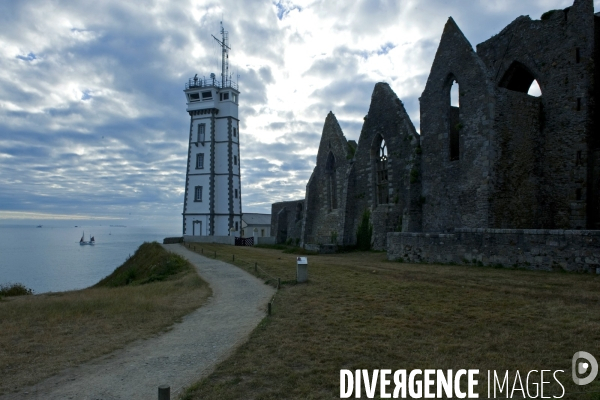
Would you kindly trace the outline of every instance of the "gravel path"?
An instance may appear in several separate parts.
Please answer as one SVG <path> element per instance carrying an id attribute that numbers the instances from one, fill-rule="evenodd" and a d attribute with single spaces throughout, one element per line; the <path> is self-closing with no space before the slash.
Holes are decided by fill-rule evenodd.
<path id="1" fill-rule="evenodd" d="M 40 399 L 131 400 L 141 399 L 145 400 L 158 398 L 158 386 L 164 384 L 170 385 L 172 400 L 185 387 L 209 374 L 219 362 L 227 358 L 237 346 L 246 341 L 249 334 L 266 315 L 267 303 L 274 293 L 274 289 L 241 269 L 226 263 L 201 256 L 178 244 L 163 245 L 163 247 L 184 257 L 194 264 L 198 272 L 211 286 L 213 295 L 205 305 L 185 317 L 168 332 L 156 337 L 135 342 L 123 349 L 106 356 L 67 370 L 19 393 L 1 396 L 0 400 Z"/>

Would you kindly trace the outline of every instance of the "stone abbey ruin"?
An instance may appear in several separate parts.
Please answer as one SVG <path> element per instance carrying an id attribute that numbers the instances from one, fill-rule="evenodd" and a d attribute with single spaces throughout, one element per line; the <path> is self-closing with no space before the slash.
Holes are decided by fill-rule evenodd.
<path id="1" fill-rule="evenodd" d="M 595 271 L 600 265 L 600 149 L 598 98 L 600 55 L 600 14 L 594 15 L 593 0 L 575 0 L 570 8 L 546 12 L 539 21 L 521 15 L 498 34 L 473 48 L 451 17 L 446 23 L 420 103 L 421 133 L 417 133 L 400 100 L 386 83 L 376 83 L 358 143 L 346 139 L 334 115 L 330 112 L 325 121 L 314 171 L 307 185 L 305 199 L 272 204 L 272 231 L 278 242 L 291 241 L 313 249 L 355 244 L 361 216 L 368 209 L 373 228 L 372 241 L 374 249 L 387 250 L 389 258 L 410 261 L 469 263 L 548 269 Z M 451 106 L 450 95 L 452 85 L 458 85 L 459 106 Z M 534 79 L 539 85 L 542 95 L 536 98 L 527 93 Z"/>

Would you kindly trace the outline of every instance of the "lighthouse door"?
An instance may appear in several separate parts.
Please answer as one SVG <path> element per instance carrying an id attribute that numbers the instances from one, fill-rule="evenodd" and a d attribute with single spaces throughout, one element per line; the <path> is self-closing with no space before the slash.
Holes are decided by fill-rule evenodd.
<path id="1" fill-rule="evenodd" d="M 202 236 L 202 221 L 193 221 L 193 236 Z"/>

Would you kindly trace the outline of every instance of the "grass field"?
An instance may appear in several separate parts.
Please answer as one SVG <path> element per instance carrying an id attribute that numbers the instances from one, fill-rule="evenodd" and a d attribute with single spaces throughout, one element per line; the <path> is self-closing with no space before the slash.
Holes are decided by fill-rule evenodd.
<path id="1" fill-rule="evenodd" d="M 295 284 L 295 255 L 272 249 L 196 244 L 196 251 L 229 261 L 253 273 L 256 261 L 262 278 L 273 283 L 279 277 L 284 283 L 274 299 L 272 316 L 266 318 L 234 355 L 219 366 L 211 375 L 189 389 L 183 399 L 324 399 L 339 398 L 341 369 L 479 369 L 479 397 L 487 397 L 487 370 L 495 370 L 502 375 L 509 369 L 511 389 L 517 369 L 523 376 L 531 370 L 565 370 L 557 375 L 566 392 L 565 399 L 600 399 L 600 385 L 598 381 L 586 386 L 576 386 L 571 379 L 571 358 L 576 351 L 584 350 L 600 358 L 600 277 L 588 274 L 553 273 L 471 266 L 414 265 L 387 261 L 385 253 L 361 252 L 332 255 L 309 256 L 309 283 Z M 553 385 L 545 385 L 545 396 L 560 396 L 562 391 L 550 376 Z M 512 398 L 524 398 L 518 390 Z M 531 377 L 540 381 L 539 373 Z M 532 397 L 535 387 L 530 385 Z"/>
<path id="2" fill-rule="evenodd" d="M 198 277 L 191 265 L 176 255 L 166 252 L 158 243 L 146 243 L 123 265 L 93 288 L 76 291 L 53 293 L 30 296 L 6 297 L 0 300 L 0 394 L 33 384 L 67 367 L 73 366 L 119 348 L 137 339 L 149 337 L 166 329 L 186 314 L 200 307 L 211 293 L 206 283 Z"/>

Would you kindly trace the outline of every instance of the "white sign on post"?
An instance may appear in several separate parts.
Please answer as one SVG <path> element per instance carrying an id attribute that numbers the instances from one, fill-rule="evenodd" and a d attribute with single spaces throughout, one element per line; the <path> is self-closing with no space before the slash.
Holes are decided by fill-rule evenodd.
<path id="1" fill-rule="evenodd" d="M 308 264 L 307 257 L 297 257 L 297 282 L 299 283 L 306 282 L 308 278 L 308 274 L 307 269 Z"/>

